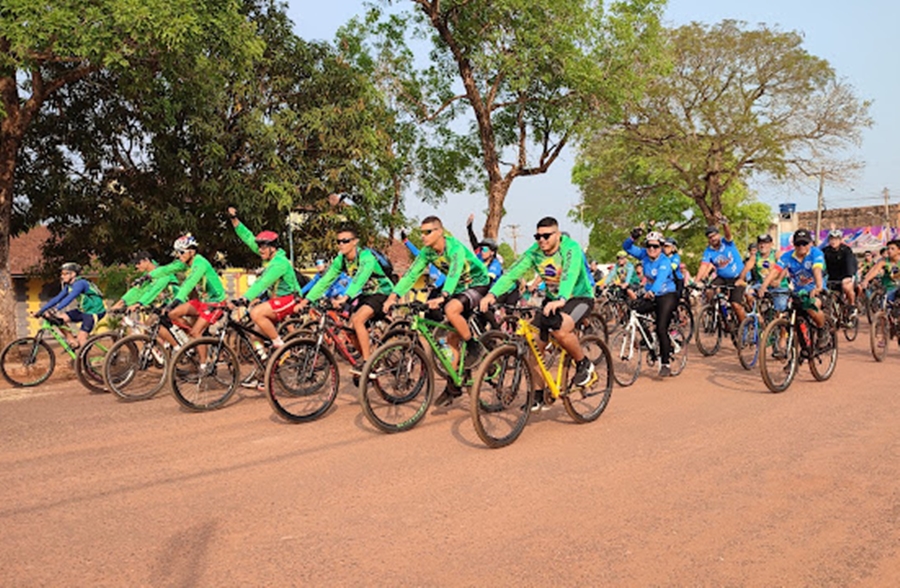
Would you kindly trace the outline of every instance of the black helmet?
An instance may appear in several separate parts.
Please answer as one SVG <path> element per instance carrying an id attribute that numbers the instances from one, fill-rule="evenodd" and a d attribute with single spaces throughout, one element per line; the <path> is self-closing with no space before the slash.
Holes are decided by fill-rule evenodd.
<path id="1" fill-rule="evenodd" d="M 773 242 L 773 239 L 771 235 L 767 233 L 763 234 L 760 234 L 757 238 L 757 243 L 769 243 Z"/>
<path id="2" fill-rule="evenodd" d="M 76 275 L 80 275 L 82 269 L 80 265 L 76 263 L 72 262 L 66 262 L 61 265 L 61 271 L 67 271 L 75 273 Z"/>

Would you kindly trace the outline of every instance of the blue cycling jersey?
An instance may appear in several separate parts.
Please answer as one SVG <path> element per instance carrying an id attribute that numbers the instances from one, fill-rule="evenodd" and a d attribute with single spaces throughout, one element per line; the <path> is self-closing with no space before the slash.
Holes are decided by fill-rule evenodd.
<path id="1" fill-rule="evenodd" d="M 795 292 L 803 291 L 808 292 L 816 287 L 813 269 L 818 266 L 824 274 L 825 261 L 824 255 L 818 247 L 811 246 L 809 252 L 804 258 L 800 259 L 795 256 L 796 250 L 789 251 L 783 254 L 778 262 L 778 267 L 783 270 L 787 270 L 790 282 Z"/>
<path id="2" fill-rule="evenodd" d="M 717 276 L 726 279 L 738 278 L 743 268 L 743 264 L 740 252 L 733 241 L 722 238 L 718 248 L 707 247 L 704 252 L 701 262 L 711 263 L 715 268 Z"/>
<path id="3" fill-rule="evenodd" d="M 656 296 L 672 293 L 676 290 L 671 258 L 662 253 L 655 259 L 651 259 L 645 249 L 636 246 L 630 237 L 623 242 L 623 249 L 628 253 L 642 262 L 643 269 L 647 282 L 645 288 Z"/>

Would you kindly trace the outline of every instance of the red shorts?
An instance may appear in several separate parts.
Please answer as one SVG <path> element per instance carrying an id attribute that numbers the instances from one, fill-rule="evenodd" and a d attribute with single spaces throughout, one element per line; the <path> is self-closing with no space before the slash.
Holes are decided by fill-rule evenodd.
<path id="1" fill-rule="evenodd" d="M 195 299 L 191 299 L 187 303 L 199 313 L 199 318 L 211 324 L 219 320 L 223 315 L 223 308 L 216 306 L 219 303 L 211 304 L 207 304 Z"/>
<path id="2" fill-rule="evenodd" d="M 279 322 L 289 315 L 293 313 L 297 301 L 295 299 L 294 294 L 287 295 L 270 299 L 268 303 L 276 315 L 276 322 Z"/>

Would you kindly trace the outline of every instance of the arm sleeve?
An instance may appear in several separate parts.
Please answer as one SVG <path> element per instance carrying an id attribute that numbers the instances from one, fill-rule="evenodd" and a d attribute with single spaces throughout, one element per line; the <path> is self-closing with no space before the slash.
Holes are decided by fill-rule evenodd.
<path id="1" fill-rule="evenodd" d="M 357 297 L 376 269 L 379 265 L 378 261 L 372 253 L 366 250 L 360 252 L 359 266 L 355 275 L 349 285 L 345 293 L 348 298 L 353 299 Z"/>
<path id="2" fill-rule="evenodd" d="M 87 281 L 82 279 L 79 279 L 72 285 L 67 294 L 61 301 L 56 304 L 57 308 L 61 309 L 65 307 L 78 297 L 80 295 L 88 291 L 89 289 Z"/>
<path id="3" fill-rule="evenodd" d="M 441 290 L 450 294 L 454 294 L 465 266 L 466 261 L 465 252 L 461 246 L 455 247 L 453 251 L 447 251 L 450 256 L 450 264 L 448 269 L 447 276 Z"/>
<path id="4" fill-rule="evenodd" d="M 152 281 L 145 292 L 143 293 L 138 302 L 144 306 L 148 306 L 152 304 L 165 289 L 171 285 L 178 285 L 168 276 Z"/>
<path id="5" fill-rule="evenodd" d="M 184 282 L 182 284 L 175 295 L 175 299 L 181 302 L 186 301 L 190 293 L 200 282 L 204 273 L 201 268 L 196 268 L 192 267 L 189 271 Z"/>
<path id="6" fill-rule="evenodd" d="M 321 274 L 316 273 L 314 277 L 304 286 L 302 287 L 301 291 L 301 295 L 305 296 L 316 284 L 321 278 Z"/>
<path id="7" fill-rule="evenodd" d="M 249 300 L 253 300 L 265 292 L 283 276 L 286 269 L 291 269 L 280 263 L 274 264 L 270 263 L 266 268 L 262 275 L 251 285 L 245 293 L 244 297 Z"/>
<path id="8" fill-rule="evenodd" d="M 259 248 L 255 241 L 255 237 L 251 231 L 241 222 L 234 228 L 237 235 L 254 253 L 259 254 Z"/>
<path id="9" fill-rule="evenodd" d="M 153 279 L 160 277 L 172 275 L 187 270 L 187 266 L 180 260 L 175 260 L 175 261 L 164 266 L 157 267 L 148 274 L 152 280 Z"/>
<path id="10" fill-rule="evenodd" d="M 623 243 L 623 249 L 630 255 L 640 260 L 642 260 L 644 256 L 644 250 L 641 248 L 634 245 L 634 241 L 628 236 Z"/>
<path id="11" fill-rule="evenodd" d="M 467 224 L 467 231 L 471 246 L 473 250 L 477 248 L 479 241 L 474 231 L 472 224 Z"/>
<path id="12" fill-rule="evenodd" d="M 426 253 L 423 249 L 416 257 L 412 265 L 395 286 L 392 293 L 398 296 L 404 296 L 412 287 L 416 281 L 429 264 Z"/>
<path id="13" fill-rule="evenodd" d="M 326 272 L 306 296 L 309 301 L 314 302 L 321 298 L 331 284 L 337 279 L 341 272 L 343 265 L 343 255 L 338 255 L 333 261 L 329 268 Z"/>
<path id="14" fill-rule="evenodd" d="M 635 268 L 634 270 L 634 265 L 629 262 L 626 265 L 626 272 L 625 285 L 630 284 L 634 276 Z"/>
<path id="15" fill-rule="evenodd" d="M 142 285 L 132 287 L 121 297 L 121 301 L 127 306 L 131 306 L 140 300 L 151 284 L 140 284 Z"/>
<path id="16" fill-rule="evenodd" d="M 68 290 L 68 286 L 63 286 L 59 293 L 48 301 L 45 305 L 40 308 L 39 313 L 45 313 L 49 308 L 54 308 L 59 301 L 66 297 Z"/>
<path id="17" fill-rule="evenodd" d="M 527 250 L 508 270 L 503 273 L 490 289 L 489 292 L 496 297 L 504 294 L 510 291 L 515 285 L 520 278 L 524 276 L 527 271 L 532 268 L 531 258 Z"/>
<path id="18" fill-rule="evenodd" d="M 409 251 L 415 256 L 417 256 L 420 252 L 420 251 L 412 242 L 407 239 L 404 244 L 405 244 Z"/>

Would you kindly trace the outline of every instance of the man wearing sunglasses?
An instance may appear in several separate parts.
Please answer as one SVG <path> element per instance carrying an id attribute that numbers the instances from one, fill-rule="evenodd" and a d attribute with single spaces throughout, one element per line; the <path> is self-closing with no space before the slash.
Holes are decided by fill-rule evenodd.
<path id="1" fill-rule="evenodd" d="M 297 305 L 297 312 L 302 311 L 309 302 L 315 302 L 325 295 L 331 285 L 344 273 L 352 279 L 344 294 L 333 299 L 334 307 L 339 307 L 351 301 L 354 309 L 349 321 L 356 335 L 360 353 L 364 361 L 369 358 L 371 347 L 366 323 L 383 317 L 383 305 L 393 286 L 373 251 L 367 248 L 360 248 L 357 229 L 349 224 L 340 228 L 337 234 L 337 246 L 338 254 L 326 272 L 316 284 Z M 354 369 L 350 372 L 358 377 L 359 371 Z"/>
<path id="2" fill-rule="evenodd" d="M 771 284 L 786 272 L 794 292 L 800 296 L 803 307 L 819 329 L 817 344 L 820 349 L 826 347 L 829 341 L 825 327 L 825 318 L 819 294 L 823 291 L 825 259 L 821 249 L 812 245 L 812 236 L 807 229 L 798 229 L 793 236 L 794 250 L 783 253 L 774 269 L 768 273 L 759 290 L 759 297 L 762 298 Z"/>
<path id="3" fill-rule="evenodd" d="M 466 341 L 465 367 L 470 369 L 476 366 L 484 351 L 481 343 L 474 339 L 467 322 L 467 316 L 474 310 L 488 290 L 489 280 L 487 268 L 478 257 L 461 242 L 454 237 L 445 233 L 441 220 L 435 216 L 429 216 L 422 220 L 421 229 L 423 247 L 408 270 L 396 285 L 384 304 L 384 312 L 388 313 L 395 302 L 410 290 L 423 272 L 432 264 L 446 275 L 439 297 L 429 300 L 427 305 L 434 310 L 443 306 L 446 319 L 454 328 L 458 337 L 452 334 L 448 342 L 457 352 L 459 348 L 459 338 Z M 435 401 L 438 406 L 446 406 L 463 393 L 448 381 L 447 388 Z"/>
<path id="4" fill-rule="evenodd" d="M 704 252 L 699 270 L 696 277 L 696 282 L 701 282 L 707 278 L 714 269 L 716 276 L 710 284 L 714 286 L 732 286 L 729 301 L 739 323 L 745 318 L 746 314 L 743 304 L 744 286 L 736 286 L 737 281 L 741 274 L 744 266 L 743 259 L 739 250 L 732 239 L 732 234 L 727 219 L 721 215 L 719 219 L 723 226 L 724 239 L 717 226 L 711 224 L 706 230 L 706 236 L 708 240 L 708 245 Z"/>
<path id="5" fill-rule="evenodd" d="M 590 359 L 586 357 L 575 333 L 575 327 L 593 308 L 593 287 L 587 272 L 586 260 L 583 252 L 576 241 L 560 233 L 558 223 L 553 217 L 546 217 L 537 222 L 537 230 L 534 236 L 536 242 L 519 257 L 516 261 L 492 287 L 481 303 L 481 311 L 487 311 L 497 298 L 516 287 L 519 279 L 534 270 L 546 285 L 546 298 L 541 312 L 537 313 L 532 323 L 541 330 L 540 345 L 542 351 L 550 334 L 576 362 L 576 372 L 572 381 L 572 386 L 586 386 L 594 376 L 594 367 Z M 538 390 L 535 397 L 537 409 L 543 404 L 543 390 Z M 535 381 L 542 381 L 538 373 Z M 531 365 L 532 371 L 536 372 L 535 366 Z"/>

